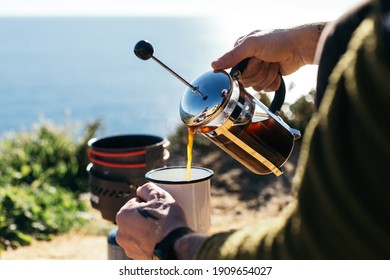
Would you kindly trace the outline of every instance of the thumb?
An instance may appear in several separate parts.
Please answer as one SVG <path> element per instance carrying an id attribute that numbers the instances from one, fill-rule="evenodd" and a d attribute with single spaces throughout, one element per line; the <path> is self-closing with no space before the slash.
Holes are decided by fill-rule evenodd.
<path id="1" fill-rule="evenodd" d="M 231 68 L 246 58 L 254 56 L 255 53 L 250 46 L 246 40 L 245 40 L 231 50 L 226 53 L 216 60 L 211 63 L 211 67 L 216 70 L 222 69 L 226 69 Z"/>

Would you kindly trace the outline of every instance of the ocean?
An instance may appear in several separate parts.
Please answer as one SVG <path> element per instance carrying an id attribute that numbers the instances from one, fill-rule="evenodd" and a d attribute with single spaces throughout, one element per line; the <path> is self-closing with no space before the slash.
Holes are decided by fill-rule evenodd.
<path id="1" fill-rule="evenodd" d="M 140 40 L 145 39 L 150 41 L 155 49 L 154 55 L 190 82 L 203 72 L 210 69 L 210 62 L 232 47 L 238 35 L 228 31 L 221 23 L 212 18 L 164 17 L 83 17 L 6 18 L 0 18 L 0 137 L 11 131 L 30 130 L 33 125 L 44 119 L 59 125 L 69 121 L 85 126 L 89 122 L 99 119 L 103 125 L 99 136 L 122 134 L 151 134 L 168 137 L 181 122 L 179 114 L 180 97 L 187 87 L 152 60 L 144 61 L 137 58 L 133 52 L 134 45 Z"/>

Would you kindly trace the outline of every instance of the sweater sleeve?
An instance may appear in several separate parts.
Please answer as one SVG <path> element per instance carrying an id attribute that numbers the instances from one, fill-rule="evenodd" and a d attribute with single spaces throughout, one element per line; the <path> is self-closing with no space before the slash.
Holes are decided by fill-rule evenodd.
<path id="1" fill-rule="evenodd" d="M 383 24 L 381 11 L 376 6 L 371 15 L 364 19 L 352 36 L 346 52 L 334 69 L 318 113 L 313 117 L 306 130 L 297 171 L 293 181 L 293 189 L 297 199 L 286 216 L 271 224 L 265 224 L 240 230 L 215 234 L 204 243 L 198 254 L 198 259 L 390 259 L 390 186 L 388 177 L 390 156 L 390 75 L 390 40 L 389 33 Z"/>

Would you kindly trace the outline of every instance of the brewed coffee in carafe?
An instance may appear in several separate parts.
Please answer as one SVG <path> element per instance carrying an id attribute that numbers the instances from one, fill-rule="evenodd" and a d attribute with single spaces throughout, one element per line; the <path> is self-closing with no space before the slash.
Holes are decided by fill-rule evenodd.
<path id="1" fill-rule="evenodd" d="M 198 131 L 253 172 L 259 174 L 268 174 L 272 172 L 277 175 L 281 174 L 280 168 L 287 160 L 292 150 L 294 143 L 294 137 L 287 128 L 282 125 L 266 112 L 265 112 L 257 105 L 252 96 L 245 92 L 241 92 L 242 98 L 245 102 L 242 107 L 241 114 L 236 118 L 236 122 L 231 123 L 231 119 L 224 120 L 225 122 L 217 124 L 213 122 L 197 128 Z"/>
<path id="2" fill-rule="evenodd" d="M 294 142 L 300 135 L 299 131 L 292 129 L 277 115 L 284 101 L 285 89 L 283 78 L 280 86 L 269 109 L 260 101 L 246 91 L 241 84 L 225 71 L 218 71 L 208 71 L 197 78 L 191 83 L 208 98 L 202 99 L 193 93 L 191 89 L 187 89 L 182 98 L 180 111 L 182 119 L 187 125 L 199 132 L 253 172 L 262 175 L 272 173 L 278 176 L 282 174 L 281 168 L 288 158 L 294 146 Z"/>

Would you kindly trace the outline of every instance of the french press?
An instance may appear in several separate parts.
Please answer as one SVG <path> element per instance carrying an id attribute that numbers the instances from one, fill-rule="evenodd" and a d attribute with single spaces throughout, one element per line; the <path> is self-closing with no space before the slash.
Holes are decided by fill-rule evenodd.
<path id="1" fill-rule="evenodd" d="M 188 86 L 181 99 L 180 108 L 180 115 L 183 122 L 190 128 L 195 130 L 210 140 L 254 173 L 263 175 L 273 173 L 278 177 L 283 173 L 281 168 L 291 154 L 295 140 L 300 138 L 300 132 L 289 127 L 278 115 L 285 98 L 285 85 L 283 79 L 279 88 L 276 92 L 269 109 L 263 103 L 247 92 L 239 81 L 240 77 L 250 58 L 244 60 L 230 70 L 230 74 L 223 70 L 210 70 L 203 73 L 190 83 L 181 77 L 152 55 L 154 51 L 152 44 L 144 40 L 137 43 L 134 49 L 135 55 L 144 60 L 152 58 Z"/>

